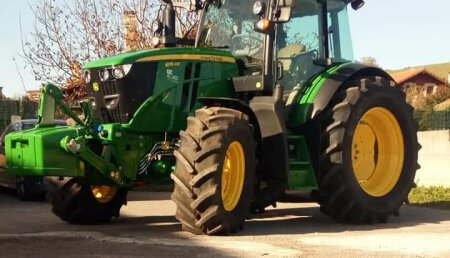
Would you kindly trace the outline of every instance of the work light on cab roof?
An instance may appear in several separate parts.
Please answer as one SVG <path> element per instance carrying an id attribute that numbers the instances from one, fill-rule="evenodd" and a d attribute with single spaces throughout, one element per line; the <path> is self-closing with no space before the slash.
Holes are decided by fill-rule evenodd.
<path id="1" fill-rule="evenodd" d="M 260 1 L 256 1 L 253 6 L 253 12 L 255 15 L 262 16 L 264 13 L 266 9 L 266 4 L 264 2 Z"/>

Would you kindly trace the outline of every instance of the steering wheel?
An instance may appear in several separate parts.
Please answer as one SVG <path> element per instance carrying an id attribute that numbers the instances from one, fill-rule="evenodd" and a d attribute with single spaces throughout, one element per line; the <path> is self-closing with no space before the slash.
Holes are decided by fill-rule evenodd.
<path id="1" fill-rule="evenodd" d="M 257 53 L 262 50 L 263 40 L 257 37 L 248 35 L 240 34 L 236 34 L 238 35 L 234 35 L 231 39 L 231 44 L 230 48 L 232 53 L 236 53 L 237 51 L 241 51 L 248 50 L 248 54 L 241 54 L 247 56 L 251 56 Z M 257 44 L 246 44 L 244 39 L 248 39 L 248 42 L 255 41 L 259 43 Z M 244 46 L 244 48 L 238 49 L 239 46 Z M 256 52 L 254 51 L 257 50 Z"/>

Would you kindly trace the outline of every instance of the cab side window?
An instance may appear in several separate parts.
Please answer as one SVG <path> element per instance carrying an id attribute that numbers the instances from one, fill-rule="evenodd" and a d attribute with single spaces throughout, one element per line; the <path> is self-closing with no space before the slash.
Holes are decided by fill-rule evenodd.
<path id="1" fill-rule="evenodd" d="M 346 9 L 347 8 L 345 3 L 341 1 L 337 0 L 328 0 L 328 15 L 329 33 L 329 37 L 330 55 L 334 62 L 350 62 L 354 60 L 353 51 L 349 21 L 348 13 Z"/>
<path id="2" fill-rule="evenodd" d="M 323 58 L 321 36 L 321 11 L 322 5 L 311 1 L 300 8 L 296 8 L 293 12 L 290 22 L 283 24 L 279 24 L 277 28 L 277 59 L 283 66 L 283 77 L 280 83 L 288 90 L 301 86 L 310 78 L 323 70 L 323 67 L 315 64 L 314 61 Z"/>

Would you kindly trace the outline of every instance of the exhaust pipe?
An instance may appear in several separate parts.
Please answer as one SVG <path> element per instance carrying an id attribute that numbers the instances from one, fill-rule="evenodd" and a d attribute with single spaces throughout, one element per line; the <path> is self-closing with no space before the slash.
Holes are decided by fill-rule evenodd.
<path id="1" fill-rule="evenodd" d="M 165 3 L 165 9 L 163 10 L 162 21 L 163 25 L 163 29 L 162 34 L 160 39 L 160 43 L 166 47 L 172 47 L 176 46 L 176 24 L 175 26 L 176 13 L 172 0 L 163 0 L 161 1 Z"/>

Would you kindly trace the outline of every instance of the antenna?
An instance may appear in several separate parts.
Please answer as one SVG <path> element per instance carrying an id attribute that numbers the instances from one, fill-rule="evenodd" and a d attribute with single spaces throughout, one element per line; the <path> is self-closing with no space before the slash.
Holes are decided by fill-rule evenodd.
<path id="1" fill-rule="evenodd" d="M 24 81 L 23 77 L 20 71 L 18 66 L 17 61 L 15 58 L 16 57 L 13 57 L 13 61 L 14 61 L 17 72 L 21 80 L 22 86 L 26 94 L 27 91 Z"/>
<path id="2" fill-rule="evenodd" d="M 13 55 L 13 61 L 14 61 L 17 72 L 21 80 L 22 86 L 26 94 L 27 90 L 24 81 L 23 77 L 19 69 L 16 58 Z M 23 33 L 22 26 L 21 13 L 19 13 L 19 25 L 21 38 L 22 50 L 23 48 L 23 37 L 22 39 Z"/>

